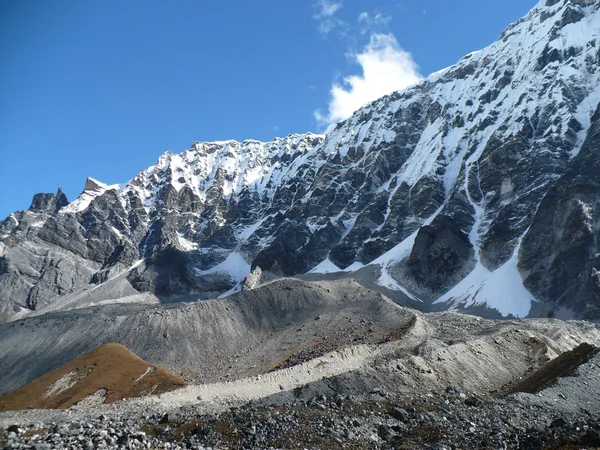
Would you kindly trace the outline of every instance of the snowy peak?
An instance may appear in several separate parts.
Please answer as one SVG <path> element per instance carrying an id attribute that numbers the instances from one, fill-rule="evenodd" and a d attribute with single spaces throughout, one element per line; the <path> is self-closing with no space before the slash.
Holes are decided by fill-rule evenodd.
<path id="1" fill-rule="evenodd" d="M 507 28 L 498 41 L 483 50 L 467 55 L 455 65 L 432 75 L 419 85 L 383 98 L 357 111 L 348 121 L 338 124 L 326 139 L 344 160 L 357 141 L 370 146 L 369 159 L 373 160 L 382 143 L 400 142 L 400 148 L 386 149 L 387 158 L 394 154 L 400 156 L 396 168 L 377 190 L 381 214 L 374 222 L 372 210 L 368 221 L 360 213 L 345 232 L 340 250 L 334 247 L 325 262 L 328 267 L 353 267 L 355 263 L 381 265 L 383 272 L 379 284 L 402 291 L 407 284 L 410 296 L 424 299 L 437 297 L 451 307 L 476 307 L 483 304 L 498 310 L 504 315 L 524 316 L 529 310 L 532 299 L 549 300 L 536 289 L 529 292 L 520 279 L 518 267 L 521 242 L 530 225 L 537 206 L 569 162 L 575 158 L 586 141 L 600 97 L 600 1 L 563 2 L 542 2 L 525 17 Z M 469 239 L 441 230 L 425 248 L 414 248 L 415 229 L 429 223 L 439 225 L 447 216 Z M 511 300 L 495 287 L 500 279 L 510 284 Z M 381 258 L 395 264 L 380 264 L 371 250 L 391 248 Z M 462 261 L 450 270 L 448 264 L 436 266 L 440 257 Z M 439 283 L 432 283 L 434 269 L 448 272 Z M 386 236 L 393 236 L 392 229 L 397 230 L 392 242 L 403 241 L 394 248 Z M 467 245 L 447 241 L 458 238 Z M 386 138 L 376 142 L 375 133 Z M 363 246 L 358 252 L 348 249 Z M 369 170 L 371 176 L 382 172 Z M 445 293 L 456 284 L 450 295 Z"/>
<path id="2" fill-rule="evenodd" d="M 209 200 L 211 189 L 218 189 L 225 198 L 239 193 L 244 189 L 252 190 L 261 196 L 265 194 L 272 195 L 276 179 L 284 175 L 286 164 L 300 155 L 314 149 L 323 141 L 323 136 L 308 133 L 303 135 L 291 135 L 284 138 L 277 138 L 270 142 L 248 141 L 194 142 L 191 149 L 177 155 L 169 151 L 160 156 L 156 165 L 150 167 L 138 175 L 124 188 L 124 193 L 133 192 L 140 197 L 146 206 L 159 206 L 155 196 L 161 189 L 171 186 L 178 192 L 187 187 L 196 198 L 203 202 Z"/>
<path id="3" fill-rule="evenodd" d="M 72 213 L 77 213 L 85 210 L 95 198 L 99 197 L 109 190 L 114 190 L 118 191 L 120 189 L 120 185 L 107 185 L 91 177 L 87 177 L 84 189 L 77 199 L 60 210 L 61 214 Z"/>
<path id="4" fill-rule="evenodd" d="M 596 192 L 600 182 L 600 114 L 595 115 L 600 103 L 600 1 L 541 1 L 527 16 L 507 27 L 497 41 L 403 91 L 387 95 L 363 107 L 324 136 L 311 134 L 292 135 L 267 142 L 245 141 L 194 142 L 188 150 L 178 154 L 169 151 L 125 185 L 108 186 L 90 178 L 81 196 L 29 233 L 36 249 L 50 243 L 90 262 L 90 272 L 45 279 L 59 269 L 20 267 L 13 280 L 28 272 L 28 280 L 5 285 L 34 286 L 23 298 L 50 299 L 58 292 L 71 292 L 76 284 L 101 283 L 122 272 L 134 289 L 165 295 L 196 295 L 202 299 L 236 291 L 249 271 L 259 266 L 265 277 L 359 271 L 357 278 L 404 304 L 425 310 L 454 309 L 505 316 L 568 314 L 577 317 L 600 317 L 598 282 L 600 245 L 600 192 Z M 2 235 L 11 236 L 22 216 L 3 222 Z M 15 290 L 1 288 L 0 296 L 20 298 Z"/>
<path id="5" fill-rule="evenodd" d="M 104 191 L 109 188 L 109 186 L 91 177 L 87 177 L 84 189 L 84 192 L 86 192 L 89 194 L 105 192 Z"/>
<path id="6" fill-rule="evenodd" d="M 540 0 L 536 7 L 535 6 L 534 11 L 539 9 L 546 10 L 554 8 L 554 10 L 561 7 L 566 6 L 587 6 L 594 5 L 598 0 Z"/>

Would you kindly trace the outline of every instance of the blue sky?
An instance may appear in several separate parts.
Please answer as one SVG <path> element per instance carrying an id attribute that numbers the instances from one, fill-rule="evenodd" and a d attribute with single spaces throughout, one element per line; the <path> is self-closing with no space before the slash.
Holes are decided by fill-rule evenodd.
<path id="1" fill-rule="evenodd" d="M 27 208 L 35 192 L 55 192 L 60 185 L 72 202 L 80 192 L 88 175 L 109 184 L 125 182 L 156 161 L 157 157 L 168 149 L 178 153 L 188 148 L 193 141 L 269 139 L 294 133 L 323 131 L 329 123 L 347 115 L 355 106 L 386 89 L 396 90 L 455 62 L 465 54 L 491 44 L 508 24 L 518 19 L 536 4 L 535 0 L 506 0 L 499 2 L 476 0 L 256 0 L 223 0 L 216 2 L 193 0 L 88 0 L 0 1 L 0 220 L 13 211 Z"/>

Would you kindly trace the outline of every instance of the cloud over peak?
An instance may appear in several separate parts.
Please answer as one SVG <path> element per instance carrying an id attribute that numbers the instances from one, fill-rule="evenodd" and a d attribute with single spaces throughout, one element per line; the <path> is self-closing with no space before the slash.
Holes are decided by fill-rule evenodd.
<path id="1" fill-rule="evenodd" d="M 330 98 L 327 114 L 315 111 L 315 118 L 320 125 L 326 127 L 351 116 L 354 111 L 376 99 L 395 91 L 404 89 L 419 82 L 422 78 L 414 61 L 411 54 L 402 49 L 393 34 L 372 34 L 368 43 L 361 52 L 351 55 L 361 67 L 363 74 L 344 77 L 341 84 L 334 83 L 330 91 Z"/>

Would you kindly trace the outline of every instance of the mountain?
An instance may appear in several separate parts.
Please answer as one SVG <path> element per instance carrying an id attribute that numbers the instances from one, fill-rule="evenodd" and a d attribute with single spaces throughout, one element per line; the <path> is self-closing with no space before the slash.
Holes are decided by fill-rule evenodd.
<path id="1" fill-rule="evenodd" d="M 309 278 L 351 277 L 390 296 L 400 303 L 424 310 L 457 309 L 492 316 L 543 316 L 600 319 L 600 263 L 598 245 L 600 191 L 600 2 L 596 0 L 542 0 L 522 19 L 509 26 L 494 44 L 463 59 L 410 88 L 384 97 L 364 107 L 324 135 L 293 135 L 264 143 L 258 141 L 199 143 L 179 155 L 167 152 L 153 165 L 122 185 L 109 186 L 89 178 L 81 195 L 68 205 L 63 193 L 36 195 L 29 209 L 11 215 L 0 224 L 0 306 L 6 320 L 51 309 L 53 304 L 82 305 L 104 288 L 100 302 L 150 293 L 159 301 L 210 298 L 238 291 L 252 269 L 256 283 L 276 277 L 302 276 Z"/>

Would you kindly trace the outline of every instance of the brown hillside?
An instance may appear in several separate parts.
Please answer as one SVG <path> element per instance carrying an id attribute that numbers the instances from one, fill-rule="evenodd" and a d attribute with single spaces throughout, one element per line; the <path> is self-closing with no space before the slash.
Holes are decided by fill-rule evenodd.
<path id="1" fill-rule="evenodd" d="M 23 386 L 0 397 L 0 411 L 27 409 L 65 409 L 74 405 L 89 406 L 103 403 L 108 404 L 122 399 L 166 392 L 187 385 L 185 381 L 162 368 L 153 366 L 136 355 L 122 345 L 109 342 L 53 370 Z"/>
<path id="2" fill-rule="evenodd" d="M 499 396 L 520 392 L 529 393 L 536 393 L 555 383 L 558 378 L 570 376 L 578 367 L 585 363 L 594 355 L 600 351 L 600 349 L 588 343 L 583 343 L 571 350 L 563 353 L 540 368 L 521 381 L 502 390 Z"/>

